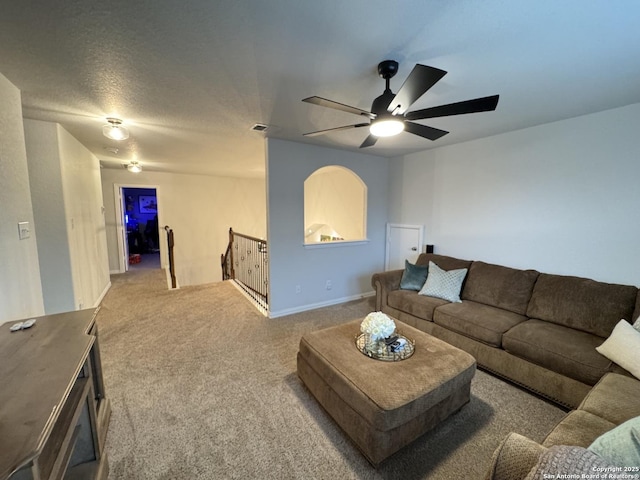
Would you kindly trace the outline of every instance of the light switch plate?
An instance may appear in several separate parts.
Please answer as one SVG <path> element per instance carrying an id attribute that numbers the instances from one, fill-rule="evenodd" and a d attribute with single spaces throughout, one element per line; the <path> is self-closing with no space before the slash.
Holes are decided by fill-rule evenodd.
<path id="1" fill-rule="evenodd" d="M 28 222 L 20 222 L 18 223 L 19 235 L 19 239 L 21 240 L 25 239 L 30 238 L 30 223 Z"/>

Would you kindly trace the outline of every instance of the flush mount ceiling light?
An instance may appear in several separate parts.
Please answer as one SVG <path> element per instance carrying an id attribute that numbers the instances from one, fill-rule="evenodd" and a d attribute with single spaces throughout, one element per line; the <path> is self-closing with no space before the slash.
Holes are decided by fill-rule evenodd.
<path id="1" fill-rule="evenodd" d="M 142 169 L 141 165 L 136 161 L 131 161 L 130 163 L 126 165 L 126 167 L 129 172 L 135 173 L 139 173 L 143 170 Z"/>
<path id="2" fill-rule="evenodd" d="M 104 125 L 102 130 L 104 136 L 113 140 L 119 141 L 127 139 L 129 136 L 129 132 L 127 128 L 122 125 L 122 120 L 115 118 L 111 117 L 106 119 L 108 123 L 107 125 Z"/>
<path id="3" fill-rule="evenodd" d="M 403 121 L 393 118 L 393 116 L 386 116 L 379 119 L 373 120 L 370 126 L 370 133 L 377 137 L 388 137 L 396 135 L 404 131 L 405 126 Z"/>

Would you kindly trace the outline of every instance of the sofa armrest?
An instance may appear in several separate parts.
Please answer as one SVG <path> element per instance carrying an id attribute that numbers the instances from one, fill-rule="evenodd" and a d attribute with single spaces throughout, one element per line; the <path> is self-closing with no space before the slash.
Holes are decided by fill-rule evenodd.
<path id="1" fill-rule="evenodd" d="M 539 458 L 547 449 L 538 443 L 519 434 L 511 432 L 503 441 L 494 452 L 491 463 L 491 466 L 484 480 L 519 480 L 524 479 L 531 470 L 537 463 Z"/>
<path id="2" fill-rule="evenodd" d="M 376 292 L 376 311 L 383 311 L 383 307 L 387 305 L 387 296 L 390 291 L 397 290 L 399 289 L 402 276 L 404 270 L 395 270 L 377 273 L 372 276 L 371 283 Z"/>

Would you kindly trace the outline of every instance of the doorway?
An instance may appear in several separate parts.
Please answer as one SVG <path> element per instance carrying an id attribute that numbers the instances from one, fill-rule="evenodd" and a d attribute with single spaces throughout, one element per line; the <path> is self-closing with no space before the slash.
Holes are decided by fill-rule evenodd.
<path id="1" fill-rule="evenodd" d="M 122 214 L 122 255 L 121 264 L 123 271 L 141 269 L 160 269 L 161 264 L 157 194 L 156 187 L 137 186 L 133 187 L 119 186 L 120 193 L 119 197 Z"/>
<path id="2" fill-rule="evenodd" d="M 387 224 L 387 236 L 385 262 L 385 271 L 405 268 L 405 259 L 411 263 L 415 263 L 420 253 L 423 240 L 423 226 L 419 225 Z"/>

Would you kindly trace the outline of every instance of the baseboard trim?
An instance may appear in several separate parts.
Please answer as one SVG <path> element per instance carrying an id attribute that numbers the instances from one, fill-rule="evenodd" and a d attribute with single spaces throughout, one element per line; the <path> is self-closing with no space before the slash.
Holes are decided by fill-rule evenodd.
<path id="1" fill-rule="evenodd" d="M 101 303 L 104 298 L 112 286 L 111 281 L 109 281 L 101 294 L 96 301 L 93 307 L 93 308 L 97 308 Z"/>
<path id="2" fill-rule="evenodd" d="M 268 318 L 277 318 L 320 308 L 331 306 L 365 298 L 375 296 L 375 291 L 372 291 L 364 293 L 330 300 L 291 308 L 277 311 L 269 311 Z"/>

